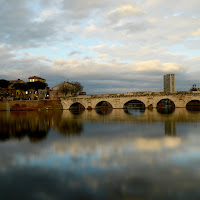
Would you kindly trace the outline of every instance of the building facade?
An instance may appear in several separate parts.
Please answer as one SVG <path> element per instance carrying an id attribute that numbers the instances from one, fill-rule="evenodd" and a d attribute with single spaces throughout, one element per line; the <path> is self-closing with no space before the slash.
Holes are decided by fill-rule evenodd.
<path id="1" fill-rule="evenodd" d="M 1 88 L 0 89 L 0 101 L 1 101 L 6 98 L 6 99 L 10 99 L 10 100 L 16 97 L 16 90 L 15 89 Z"/>
<path id="2" fill-rule="evenodd" d="M 164 92 L 175 92 L 175 74 L 167 74 L 166 75 L 165 74 L 163 78 L 164 82 Z"/>
<path id="3" fill-rule="evenodd" d="M 68 82 L 64 82 L 60 84 L 56 86 L 55 86 L 50 90 L 49 95 L 51 100 L 56 100 L 66 97 L 72 96 L 71 92 L 69 90 L 65 95 L 65 93 L 61 91 L 63 86 L 64 88 L 65 86 L 71 88 L 69 87 L 73 87 L 73 84 Z"/>
<path id="4" fill-rule="evenodd" d="M 32 76 L 28 78 L 29 82 L 35 82 L 39 81 L 45 83 L 46 81 L 46 80 L 40 77 L 36 76 Z"/>

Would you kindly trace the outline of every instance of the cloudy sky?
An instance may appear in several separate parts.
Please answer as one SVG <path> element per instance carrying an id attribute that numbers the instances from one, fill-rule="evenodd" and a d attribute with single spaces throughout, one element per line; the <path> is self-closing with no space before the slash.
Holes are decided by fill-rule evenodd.
<path id="1" fill-rule="evenodd" d="M 88 94 L 103 93 L 119 93 L 135 91 L 163 91 L 163 75 L 167 73 L 176 73 L 176 88 L 178 91 L 189 90 L 194 83 L 200 88 L 199 74 L 200 52 L 200 1 L 198 0 L 123 0 L 54 0 L 0 0 L 0 79 L 15 79 L 19 78 L 27 81 L 28 77 L 34 75 L 40 76 L 46 79 L 50 87 L 54 86 L 64 81 L 79 81 L 84 85 L 84 89 Z"/>

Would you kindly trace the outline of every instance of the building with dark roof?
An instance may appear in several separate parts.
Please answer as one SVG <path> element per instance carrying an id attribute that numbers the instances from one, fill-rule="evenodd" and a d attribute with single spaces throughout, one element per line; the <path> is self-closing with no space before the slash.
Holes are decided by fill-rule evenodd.
<path id="1" fill-rule="evenodd" d="M 36 76 L 32 76 L 28 78 L 29 82 L 35 82 L 39 81 L 45 83 L 46 81 L 46 80 L 40 77 Z"/>

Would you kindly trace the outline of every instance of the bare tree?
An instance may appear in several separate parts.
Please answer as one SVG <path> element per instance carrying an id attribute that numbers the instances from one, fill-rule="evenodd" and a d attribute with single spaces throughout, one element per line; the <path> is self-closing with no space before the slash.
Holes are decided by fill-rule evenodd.
<path id="1" fill-rule="evenodd" d="M 72 91 L 71 91 L 73 96 L 75 96 L 84 89 L 83 88 L 83 87 L 80 82 L 74 81 L 76 82 L 72 82 L 73 86 L 72 87 Z"/>
<path id="2" fill-rule="evenodd" d="M 72 88 L 73 87 L 69 84 L 65 82 L 64 82 L 60 85 L 59 90 L 60 92 L 64 93 L 65 97 L 70 91 L 71 93 Z"/>
<path id="3" fill-rule="evenodd" d="M 60 91 L 65 94 L 65 97 L 69 92 L 73 95 L 71 96 L 76 96 L 77 94 L 83 90 L 83 86 L 78 82 L 77 81 L 75 82 L 70 82 L 72 83 L 64 82 L 60 85 L 59 90 Z"/>

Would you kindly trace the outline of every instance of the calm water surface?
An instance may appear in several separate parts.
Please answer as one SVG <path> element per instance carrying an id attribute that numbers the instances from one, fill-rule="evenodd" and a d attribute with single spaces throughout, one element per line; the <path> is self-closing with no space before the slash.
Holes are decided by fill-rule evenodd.
<path id="1" fill-rule="evenodd" d="M 120 109 L 107 112 L 95 111 L 85 111 L 81 113 L 74 113 L 67 111 L 0 112 L 0 192 L 0 199 L 17 199 L 42 200 L 67 199 L 71 200 L 76 199 L 102 199 L 127 200 L 132 199 L 139 200 L 148 199 L 171 200 L 200 199 L 200 112 L 188 111 L 185 109 L 177 109 L 171 114 L 162 114 L 157 112 L 156 109 L 143 111 L 137 110 L 131 110 L 125 111 Z"/>

